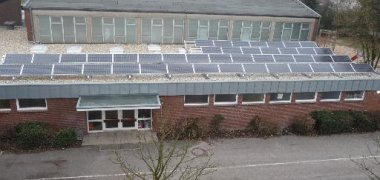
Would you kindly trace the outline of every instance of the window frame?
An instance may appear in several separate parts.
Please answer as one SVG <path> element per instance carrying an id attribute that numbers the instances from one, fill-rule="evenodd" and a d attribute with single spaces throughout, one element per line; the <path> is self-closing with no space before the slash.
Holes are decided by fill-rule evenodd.
<path id="1" fill-rule="evenodd" d="M 357 92 L 355 91 L 345 91 L 346 95 L 344 99 L 344 101 L 363 101 L 365 97 L 365 91 L 359 91 L 362 92 L 362 97 L 360 98 L 347 98 L 347 93 L 350 92 Z"/>
<path id="2" fill-rule="evenodd" d="M 314 98 L 312 99 L 301 100 L 297 100 L 297 93 L 293 93 L 295 94 L 295 103 L 314 103 L 318 100 L 317 99 L 318 92 L 314 92 Z M 302 93 L 313 93 L 311 92 L 299 92 Z"/>
<path id="3" fill-rule="evenodd" d="M 214 94 L 214 99 L 213 97 L 214 103 L 213 101 L 214 105 L 219 106 L 224 106 L 233 105 L 237 105 L 238 103 L 238 94 L 235 94 L 235 99 L 235 101 L 233 102 L 216 102 L 216 96 L 219 95 L 234 95 L 234 94 Z"/>
<path id="4" fill-rule="evenodd" d="M 290 93 L 290 97 L 289 100 L 286 100 L 274 101 L 270 99 L 269 98 L 269 103 L 272 104 L 291 104 L 292 102 L 293 93 Z M 270 93 L 270 97 L 272 97 L 272 94 L 288 94 L 286 93 Z"/>
<path id="5" fill-rule="evenodd" d="M 339 98 L 337 99 L 322 99 L 322 97 L 320 98 L 320 102 L 340 102 L 341 100 L 342 95 L 342 91 L 339 91 Z M 325 92 L 319 92 L 322 93 L 327 93 Z"/>
<path id="6" fill-rule="evenodd" d="M 188 95 L 185 95 L 183 96 L 184 100 L 184 106 L 208 106 L 210 102 L 210 96 L 208 95 L 189 95 L 192 96 L 207 96 L 207 103 L 186 103 L 186 96 Z"/>
<path id="7" fill-rule="evenodd" d="M 0 106 L 0 112 L 8 112 L 12 110 L 11 104 L 10 100 L 11 102 L 11 99 L 1 99 L 0 101 L 4 100 L 8 101 L 9 105 L 9 108 L 1 108 Z"/>
<path id="8" fill-rule="evenodd" d="M 245 105 L 260 104 L 265 104 L 266 100 L 266 93 L 245 93 L 248 94 L 263 94 L 263 100 L 261 101 L 244 101 L 244 95 L 246 94 L 240 94 L 242 97 L 242 104 Z"/>
<path id="9" fill-rule="evenodd" d="M 16 99 L 17 112 L 18 111 L 47 111 L 48 109 L 47 99 L 45 98 L 44 97 L 45 103 L 45 107 L 30 107 L 22 108 L 21 109 L 20 104 L 19 100 L 21 99 Z"/>

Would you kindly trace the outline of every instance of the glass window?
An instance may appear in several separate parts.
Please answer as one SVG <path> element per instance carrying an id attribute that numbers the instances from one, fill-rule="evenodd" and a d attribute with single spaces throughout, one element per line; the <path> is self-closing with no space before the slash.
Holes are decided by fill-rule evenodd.
<path id="1" fill-rule="evenodd" d="M 183 98 L 185 98 L 185 104 L 196 104 L 201 105 L 199 104 L 204 104 L 208 105 L 208 97 L 210 96 L 206 95 L 187 95 Z"/>
<path id="2" fill-rule="evenodd" d="M 105 119 L 118 119 L 118 111 L 116 110 L 114 111 L 105 111 Z"/>
<path id="3" fill-rule="evenodd" d="M 102 131 L 103 127 L 102 129 L 102 122 L 90 122 L 88 123 L 89 127 L 89 131 Z"/>
<path id="4" fill-rule="evenodd" d="M 332 91 L 330 92 L 320 92 L 320 100 L 323 101 L 340 101 L 341 92 L 339 91 Z"/>
<path id="5" fill-rule="evenodd" d="M 123 117 L 123 119 L 134 119 L 135 117 L 134 112 L 135 114 L 135 110 L 124 110 L 122 111 Z"/>
<path id="6" fill-rule="evenodd" d="M 0 110 L 3 109 L 11 109 L 10 102 L 10 100 L 0 100 Z"/>
<path id="7" fill-rule="evenodd" d="M 21 109 L 25 108 L 28 109 L 26 108 L 39 109 L 46 109 L 47 107 L 46 99 L 19 99 L 17 100 L 18 104 L 18 108 Z"/>
<path id="8" fill-rule="evenodd" d="M 196 20 L 190 19 L 189 22 L 189 33 L 188 31 L 189 35 L 188 34 L 190 40 L 191 39 L 193 40 L 197 38 L 198 30 L 198 21 Z"/>
<path id="9" fill-rule="evenodd" d="M 237 96 L 234 94 L 217 94 L 214 96 L 215 100 L 215 104 L 237 104 Z"/>
<path id="10" fill-rule="evenodd" d="M 300 38 L 299 40 L 301 41 L 305 41 L 309 39 L 309 29 L 310 23 L 302 23 L 301 29 Z"/>
<path id="11" fill-rule="evenodd" d="M 151 19 L 143 18 L 142 21 L 142 30 L 141 28 L 142 34 L 142 42 L 145 43 L 151 43 Z"/>
<path id="12" fill-rule="evenodd" d="M 345 100 L 363 100 L 364 98 L 364 91 L 349 91 L 345 93 L 347 94 L 346 95 Z"/>
<path id="13" fill-rule="evenodd" d="M 261 94 L 242 94 L 243 99 L 242 100 L 243 104 L 256 103 L 265 103 L 265 94 L 259 93 Z"/>
<path id="14" fill-rule="evenodd" d="M 64 39 L 65 43 L 75 43 L 74 21 L 74 17 L 70 16 L 66 16 L 62 17 L 63 22 L 64 34 Z"/>
<path id="15" fill-rule="evenodd" d="M 126 38 L 127 36 L 126 42 L 129 43 L 136 43 L 136 20 L 134 19 L 128 18 L 126 21 Z"/>
<path id="16" fill-rule="evenodd" d="M 301 28 L 301 23 L 294 23 L 293 26 L 291 40 L 295 41 L 299 40 Z"/>
<path id="17" fill-rule="evenodd" d="M 138 112 L 138 118 L 150 118 L 151 116 L 151 110 L 149 109 L 139 109 Z"/>
<path id="18" fill-rule="evenodd" d="M 173 38 L 174 34 L 173 30 L 174 24 L 174 20 L 172 19 L 164 19 L 163 30 L 163 35 L 164 35 L 163 39 L 163 43 L 173 43 Z"/>
<path id="19" fill-rule="evenodd" d="M 100 17 L 93 17 L 92 20 L 92 34 L 93 42 L 98 43 L 102 43 L 103 41 L 103 35 L 102 18 Z"/>
<path id="20" fill-rule="evenodd" d="M 273 93 L 271 94 L 270 95 L 270 102 L 274 103 L 279 102 L 286 102 L 290 103 L 291 101 L 291 93 Z"/>
<path id="21" fill-rule="evenodd" d="M 283 27 L 283 23 L 277 22 L 276 23 L 273 37 L 273 41 L 281 41 Z"/>
<path id="22" fill-rule="evenodd" d="M 102 118 L 102 111 L 88 111 L 88 120 L 101 120 Z"/>
<path id="23" fill-rule="evenodd" d="M 315 102 L 316 100 L 316 93 L 314 92 L 303 92 L 301 93 L 295 93 L 296 102 Z"/>
<path id="24" fill-rule="evenodd" d="M 39 25 L 40 41 L 43 42 L 50 43 L 51 41 L 51 32 L 49 16 L 39 16 Z"/>
<path id="25" fill-rule="evenodd" d="M 235 40 L 240 40 L 241 36 L 240 38 L 241 35 L 242 21 L 234 21 L 233 24 L 233 32 L 232 39 Z"/>
<path id="26" fill-rule="evenodd" d="M 261 28 L 262 22 L 253 22 L 252 25 L 252 31 L 251 40 L 256 41 L 260 41 L 261 32 Z"/>

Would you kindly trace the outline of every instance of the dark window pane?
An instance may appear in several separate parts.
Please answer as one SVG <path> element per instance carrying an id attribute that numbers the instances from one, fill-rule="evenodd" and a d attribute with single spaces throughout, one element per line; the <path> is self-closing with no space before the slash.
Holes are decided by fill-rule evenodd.
<path id="1" fill-rule="evenodd" d="M 350 92 L 346 92 L 346 99 L 362 99 L 364 94 L 364 91 L 348 91 Z"/>
<path id="2" fill-rule="evenodd" d="M 138 117 L 141 118 L 150 118 L 151 116 L 151 110 L 149 109 L 139 109 L 138 112 Z"/>
<path id="3" fill-rule="evenodd" d="M 290 101 L 291 95 L 291 93 L 272 93 L 270 96 L 270 101 Z"/>
<path id="4" fill-rule="evenodd" d="M 185 98 L 185 104 L 201 104 L 208 103 L 208 95 L 186 95 Z"/>
<path id="5" fill-rule="evenodd" d="M 88 120 L 97 120 L 102 119 L 102 112 L 100 111 L 89 111 L 88 114 Z"/>
<path id="6" fill-rule="evenodd" d="M 339 100 L 340 96 L 340 92 L 338 91 L 332 91 L 330 92 L 322 92 L 320 93 L 321 99 L 322 100 Z"/>
<path id="7" fill-rule="evenodd" d="M 10 105 L 10 100 L 0 100 L 0 109 L 10 109 L 11 108 Z"/>
<path id="8" fill-rule="evenodd" d="M 19 99 L 18 101 L 19 103 L 19 107 L 22 108 L 46 108 L 47 106 L 45 99 Z"/>
<path id="9" fill-rule="evenodd" d="M 221 102 L 236 102 L 236 95 L 234 94 L 217 94 L 219 95 L 215 95 L 215 101 L 216 103 Z"/>
<path id="10" fill-rule="evenodd" d="M 98 131 L 103 129 L 102 126 L 102 122 L 89 122 L 89 131 Z"/>
<path id="11" fill-rule="evenodd" d="M 124 110 L 122 111 L 123 113 L 123 119 L 134 119 L 135 117 L 134 116 L 134 112 L 136 111 L 132 110 Z"/>
<path id="12" fill-rule="evenodd" d="M 118 111 L 105 111 L 105 119 L 118 119 Z"/>
<path id="13" fill-rule="evenodd" d="M 243 94 L 243 102 L 264 102 L 264 94 Z"/>
<path id="14" fill-rule="evenodd" d="M 314 100 L 315 98 L 315 92 L 304 92 L 302 93 L 295 93 L 296 99 L 297 100 Z"/>

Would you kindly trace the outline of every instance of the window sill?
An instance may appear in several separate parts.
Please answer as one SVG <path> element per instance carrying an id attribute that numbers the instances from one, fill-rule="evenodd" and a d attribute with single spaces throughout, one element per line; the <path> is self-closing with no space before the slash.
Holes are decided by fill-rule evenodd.
<path id="1" fill-rule="evenodd" d="M 305 104 L 310 103 L 308 104 L 315 103 L 316 103 L 316 100 L 303 100 L 299 101 L 301 100 L 297 101 L 296 99 L 295 103 L 300 104 Z"/>
<path id="2" fill-rule="evenodd" d="M 333 99 L 329 100 L 320 100 L 320 102 L 336 102 L 336 103 L 340 102 L 340 98 L 339 100 L 337 99 L 333 100 Z"/>
<path id="3" fill-rule="evenodd" d="M 265 104 L 265 102 L 242 102 L 242 105 L 261 105 Z"/>
<path id="4" fill-rule="evenodd" d="M 364 99 L 346 99 L 343 101 L 349 102 L 353 102 L 364 101 Z"/>
<path id="5" fill-rule="evenodd" d="M 272 102 L 268 102 L 271 104 L 291 104 L 291 101 L 270 101 Z"/>
<path id="6" fill-rule="evenodd" d="M 10 113 L 11 111 L 11 109 L 0 109 L 0 113 Z"/>
<path id="7" fill-rule="evenodd" d="M 215 103 L 214 101 L 214 106 L 237 106 L 238 104 L 236 102 L 232 103 Z"/>
<path id="8" fill-rule="evenodd" d="M 204 107 L 209 106 L 209 104 L 184 104 L 184 107 Z"/>
<path id="9" fill-rule="evenodd" d="M 19 112 L 45 112 L 49 109 L 45 108 L 21 108 L 16 110 Z"/>

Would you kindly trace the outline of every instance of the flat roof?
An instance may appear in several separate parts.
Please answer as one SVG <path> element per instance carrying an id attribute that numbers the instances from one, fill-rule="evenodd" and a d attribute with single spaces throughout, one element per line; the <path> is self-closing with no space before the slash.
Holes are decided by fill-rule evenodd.
<path id="1" fill-rule="evenodd" d="M 297 0 L 218 0 L 209 1 L 203 0 L 180 0 L 182 1 L 174 0 L 31 0 L 23 7 L 28 8 L 46 10 L 73 10 L 96 11 L 114 11 L 135 12 L 158 13 L 173 13 L 196 14 L 225 15 L 250 16 L 263 16 L 286 17 L 293 17 L 318 18 L 321 16 L 299 1 Z"/>

